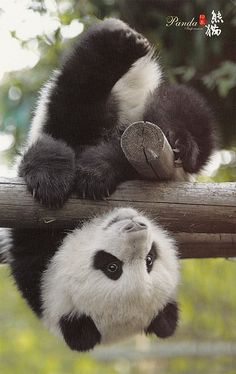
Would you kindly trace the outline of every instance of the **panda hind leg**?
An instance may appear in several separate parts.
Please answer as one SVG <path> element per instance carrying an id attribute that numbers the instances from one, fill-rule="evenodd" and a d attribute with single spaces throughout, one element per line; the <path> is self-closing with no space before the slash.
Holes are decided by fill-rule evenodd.
<path id="1" fill-rule="evenodd" d="M 148 54 L 151 49 L 151 46 L 148 40 L 141 34 L 137 32 L 122 21 L 112 18 L 110 18 L 105 20 L 95 27 L 97 35 L 96 40 L 97 40 L 96 49 L 101 48 L 100 52 L 102 52 L 103 58 L 106 57 L 109 61 L 111 63 L 109 71 L 119 69 L 121 74 L 118 79 L 125 73 L 136 60 Z"/>
<path id="2" fill-rule="evenodd" d="M 74 54 L 69 62 L 68 67 L 72 68 L 76 71 L 80 70 L 82 73 L 83 81 L 80 90 L 83 98 L 89 96 L 89 100 L 95 99 L 97 104 L 97 98 L 107 97 L 115 83 L 126 73 L 135 61 L 149 53 L 151 46 L 145 37 L 134 30 L 119 19 L 109 18 L 92 26 L 82 37 L 78 44 Z M 97 88 L 92 90 L 88 89 L 91 84 Z"/>

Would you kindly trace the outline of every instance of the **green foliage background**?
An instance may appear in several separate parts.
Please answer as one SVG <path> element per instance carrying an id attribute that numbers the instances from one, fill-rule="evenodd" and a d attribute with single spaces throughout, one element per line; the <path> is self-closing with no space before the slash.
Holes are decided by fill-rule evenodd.
<path id="1" fill-rule="evenodd" d="M 236 150 L 236 94 L 235 31 L 236 21 L 234 1 L 213 0 L 209 1 L 198 0 L 194 1 L 156 0 L 75 0 L 69 2 L 69 6 L 63 11 L 58 10 L 55 15 L 60 20 L 60 25 L 53 35 L 37 35 L 37 40 L 40 53 L 40 61 L 33 69 L 6 74 L 2 83 L 0 93 L 0 130 L 15 135 L 15 145 L 4 154 L 6 162 L 10 163 L 18 148 L 25 140 L 39 88 L 47 80 L 50 73 L 60 62 L 63 55 L 73 42 L 72 38 L 64 40 L 61 35 L 61 27 L 70 24 L 73 19 L 77 19 L 87 27 L 98 19 L 109 16 L 122 18 L 150 39 L 160 53 L 160 60 L 170 81 L 189 83 L 205 95 L 215 111 L 219 124 L 220 146 L 226 149 Z M 1 266 L 0 274 L 0 373 L 8 374 L 39 373 L 45 374 L 102 373 L 116 374 L 121 373 L 218 373 L 231 374 L 236 373 L 236 358 L 231 355 L 213 357 L 185 357 L 185 351 L 181 357 L 167 359 L 154 357 L 147 360 L 125 360 L 121 357 L 110 363 L 96 360 L 91 354 L 81 355 L 68 351 L 64 344 L 44 330 L 20 297 L 12 283 L 7 266 Z M 176 343 L 187 340 L 199 342 L 206 341 L 227 341 L 236 342 L 236 297 L 235 286 L 236 282 L 235 261 L 220 260 L 182 260 L 182 283 L 180 291 L 181 319 L 180 326 L 175 337 L 169 340 Z M 212 9 L 220 10 L 224 20 L 221 37 L 207 38 L 205 34 L 173 27 L 169 28 L 165 26 L 166 16 L 177 15 L 182 20 L 197 19 L 199 14 L 203 13 L 210 19 Z M 214 177 L 216 181 L 236 180 L 235 159 L 231 163 L 222 166 Z M 47 13 L 46 1 L 33 0 L 30 5 L 34 12 Z M 21 93 L 19 100 L 11 100 L 9 93 L 11 87 L 19 89 Z M 20 42 L 24 47 L 30 49 L 30 40 Z M 135 341 L 129 341 L 127 350 L 135 345 Z M 13 37 L 18 38 L 17 34 L 13 32 Z M 57 1 L 58 5 L 66 1 Z"/>

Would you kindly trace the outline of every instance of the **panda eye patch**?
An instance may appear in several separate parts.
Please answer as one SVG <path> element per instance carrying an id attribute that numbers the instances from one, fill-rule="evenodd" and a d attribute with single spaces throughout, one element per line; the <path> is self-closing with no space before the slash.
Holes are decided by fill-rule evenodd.
<path id="1" fill-rule="evenodd" d="M 123 262 L 120 260 L 115 256 L 105 251 L 101 250 L 96 253 L 94 257 L 93 266 L 96 270 L 100 270 L 109 278 L 113 280 L 115 280 L 119 279 L 122 274 L 123 270 L 122 269 Z"/>
<path id="2" fill-rule="evenodd" d="M 146 264 L 147 272 L 150 273 L 152 269 L 155 259 L 156 261 L 157 255 L 157 247 L 155 243 L 153 243 L 151 249 L 146 257 Z"/>

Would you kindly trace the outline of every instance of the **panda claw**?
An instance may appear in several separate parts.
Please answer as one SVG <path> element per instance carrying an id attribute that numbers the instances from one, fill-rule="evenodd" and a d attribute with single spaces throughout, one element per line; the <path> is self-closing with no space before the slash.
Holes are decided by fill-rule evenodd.
<path id="1" fill-rule="evenodd" d="M 175 159 L 175 164 L 180 165 L 182 164 L 182 161 L 179 157 L 176 161 Z"/>
<path id="2" fill-rule="evenodd" d="M 173 152 L 178 153 L 180 153 L 180 150 L 177 148 L 173 148 Z"/>

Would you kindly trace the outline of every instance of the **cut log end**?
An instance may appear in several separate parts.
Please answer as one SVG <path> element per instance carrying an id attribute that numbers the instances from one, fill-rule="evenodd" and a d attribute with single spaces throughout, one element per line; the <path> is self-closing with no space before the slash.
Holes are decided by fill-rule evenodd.
<path id="1" fill-rule="evenodd" d="M 149 122 L 141 121 L 132 124 L 125 130 L 121 138 L 121 147 L 127 159 L 130 163 L 143 178 L 153 180 L 163 180 L 186 181 L 189 179 L 187 174 L 180 165 L 175 164 L 174 153 L 169 143 L 161 129 L 156 125 Z"/>

